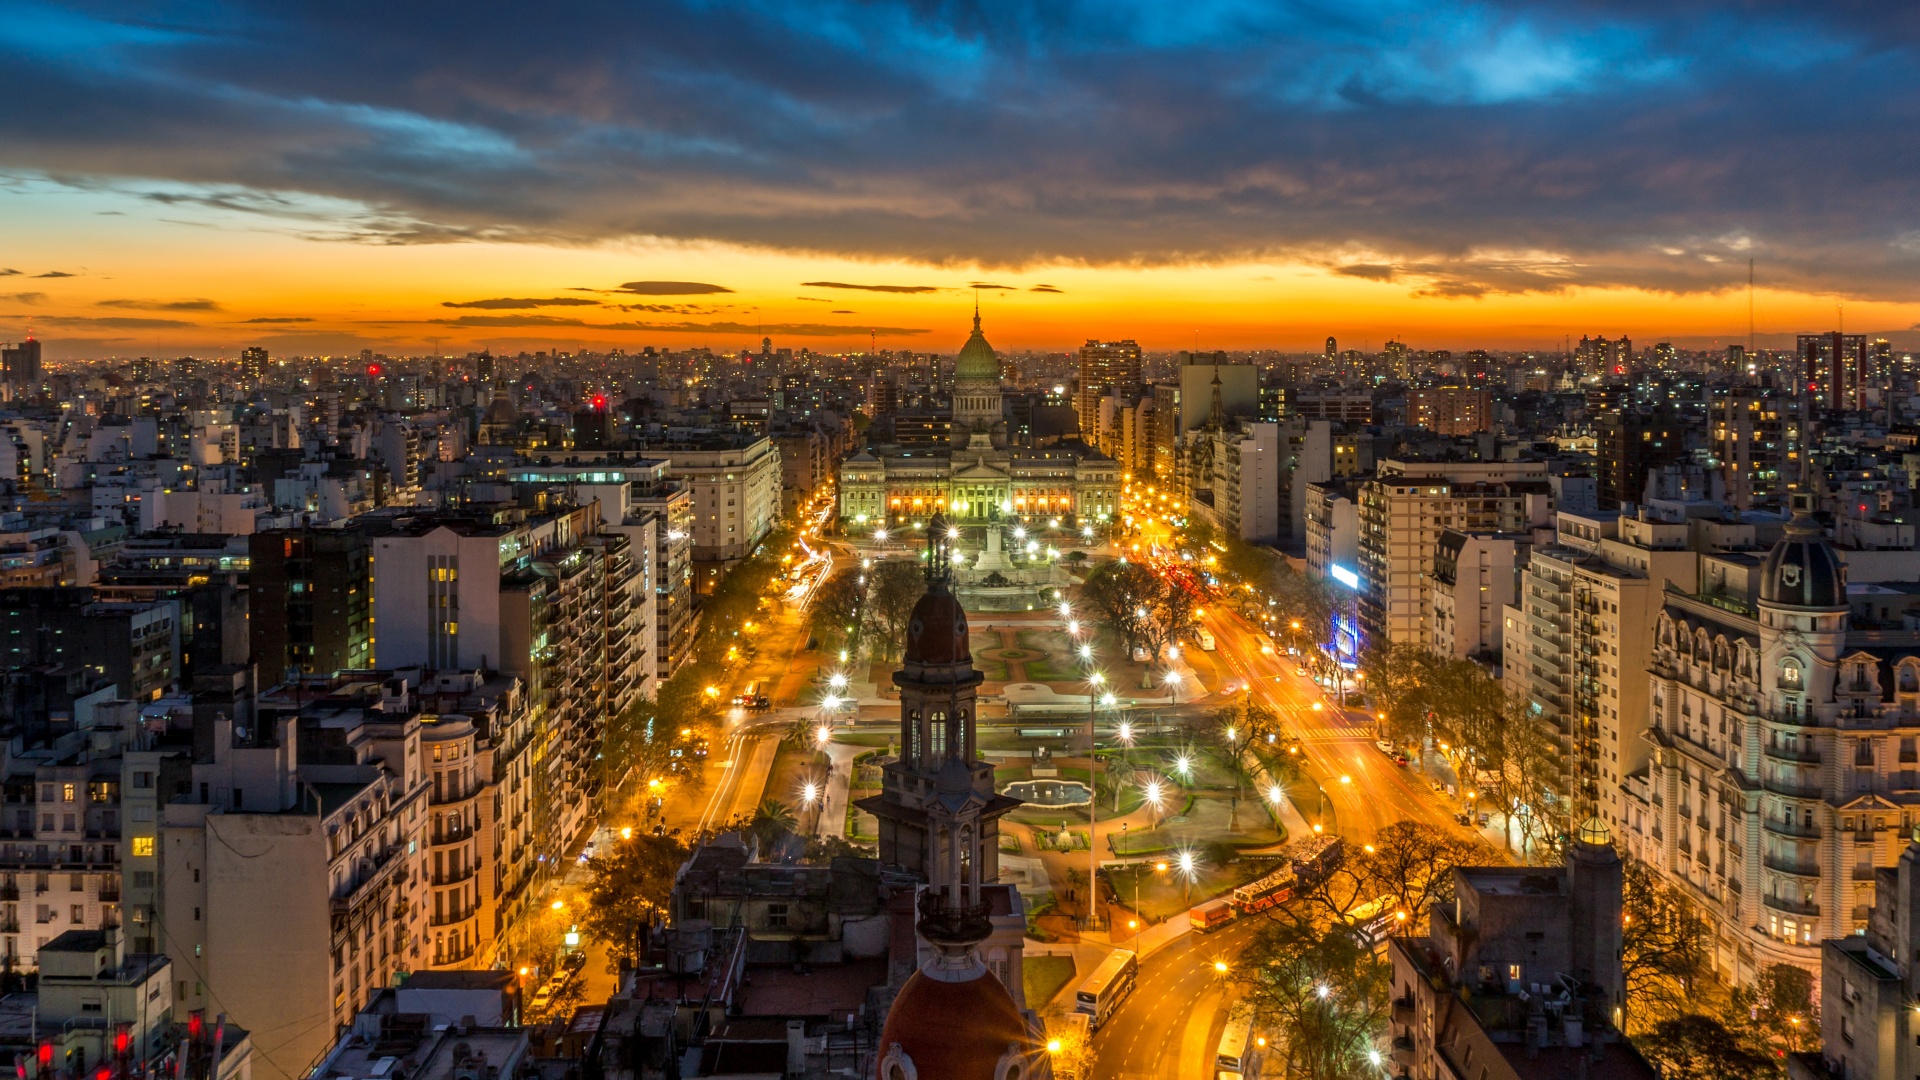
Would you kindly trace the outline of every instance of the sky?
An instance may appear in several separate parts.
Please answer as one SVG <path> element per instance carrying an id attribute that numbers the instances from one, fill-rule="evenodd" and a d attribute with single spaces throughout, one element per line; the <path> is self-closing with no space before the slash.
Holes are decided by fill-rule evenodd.
<path id="1" fill-rule="evenodd" d="M 55 357 L 209 354 L 261 343 L 279 354 L 749 345 L 955 350 L 978 298 L 989 337 L 1002 350 L 1072 348 L 1086 338 L 1136 338 L 1147 348 L 1314 350 L 1332 334 L 1345 346 L 1550 349 L 1589 333 L 1703 346 L 1747 341 L 1750 323 L 1762 346 L 1838 326 L 1920 347 L 1920 124 L 1920 8 L 1867 2 L 1552 0 L 1523 3 L 1199 0 L 578 2 L 574 4 L 0 0 L 0 340 L 33 332 Z"/>

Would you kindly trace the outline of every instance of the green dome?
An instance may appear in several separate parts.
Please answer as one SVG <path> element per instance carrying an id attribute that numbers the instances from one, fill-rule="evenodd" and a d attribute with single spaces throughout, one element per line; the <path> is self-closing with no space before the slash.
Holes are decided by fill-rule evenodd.
<path id="1" fill-rule="evenodd" d="M 996 354 L 985 338 L 980 327 L 980 316 L 976 311 L 971 335 L 961 348 L 956 358 L 954 377 L 957 381 L 974 380 L 999 382 L 1001 377 L 1000 365 Z"/>

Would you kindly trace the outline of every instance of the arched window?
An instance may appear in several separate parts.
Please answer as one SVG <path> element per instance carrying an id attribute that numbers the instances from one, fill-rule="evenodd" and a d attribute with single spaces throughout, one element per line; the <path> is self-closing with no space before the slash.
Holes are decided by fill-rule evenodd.
<path id="1" fill-rule="evenodd" d="M 947 718 L 945 712 L 933 712 L 930 717 L 929 732 L 930 737 L 929 758 L 937 759 L 945 756 L 947 752 Z"/>
<path id="2" fill-rule="evenodd" d="M 1779 677 L 1780 686 L 1784 689 L 1797 690 L 1803 688 L 1803 676 L 1802 669 L 1797 661 L 1790 659 L 1782 662 Z"/>

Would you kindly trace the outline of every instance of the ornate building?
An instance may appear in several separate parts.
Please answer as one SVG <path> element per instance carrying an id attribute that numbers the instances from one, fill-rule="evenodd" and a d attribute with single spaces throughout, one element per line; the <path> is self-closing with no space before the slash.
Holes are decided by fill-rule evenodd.
<path id="1" fill-rule="evenodd" d="M 1020 803 L 993 790 L 993 765 L 977 757 L 975 694 L 983 676 L 972 665 L 966 614 L 949 588 L 952 529 L 936 514 L 928 531 L 928 590 L 912 611 L 902 669 L 893 675 L 901 697 L 900 754 L 883 766 L 882 793 L 858 804 L 879 819 L 880 863 L 916 876 L 920 967 L 904 984 L 889 1011 L 879 1045 L 878 1080 L 1039 1080 L 1049 1075 L 1043 1027 L 1024 1001 L 1021 961 L 1025 927 L 1024 905 L 1016 889 L 998 883 L 998 820 Z"/>
<path id="2" fill-rule="evenodd" d="M 1734 585 L 1738 558 L 1705 556 L 1702 592 L 1669 590 L 1656 626 L 1650 670 L 1649 769 L 1624 779 L 1629 848 L 1688 891 L 1713 924 L 1717 967 L 1743 984 L 1772 963 L 1791 963 L 1818 973 L 1822 939 L 1847 937 L 1865 929 L 1875 902 L 1876 868 L 1895 865 L 1920 812 L 1920 636 L 1910 631 L 1852 627 L 1844 567 L 1811 513 L 1812 494 L 1795 494 L 1795 514 L 1745 590 Z"/>
<path id="3" fill-rule="evenodd" d="M 952 410 L 953 445 L 949 451 L 909 451 L 881 446 L 852 455 L 839 466 L 840 525 L 845 533 L 861 536 L 877 529 L 924 525 L 938 513 L 958 527 L 1001 521 L 1039 527 L 1077 528 L 1111 522 L 1117 510 L 1121 473 L 1119 462 L 1077 441 L 1034 450 L 1009 449 L 1002 397 L 1002 370 L 996 354 L 984 336 L 976 312 L 973 331 L 956 358 Z"/>

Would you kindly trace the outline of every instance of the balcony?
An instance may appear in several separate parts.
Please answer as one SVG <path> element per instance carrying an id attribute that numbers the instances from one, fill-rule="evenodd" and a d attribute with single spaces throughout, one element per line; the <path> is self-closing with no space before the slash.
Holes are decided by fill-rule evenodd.
<path id="1" fill-rule="evenodd" d="M 1822 761 L 1818 751 L 1810 747 L 1804 748 L 1788 747 L 1770 743 L 1762 748 L 1765 756 L 1778 760 L 1809 764 L 1818 764 Z"/>
<path id="2" fill-rule="evenodd" d="M 1767 869 L 1780 873 L 1809 878 L 1818 878 L 1821 872 L 1817 862 L 1794 859 L 1779 856 L 1769 855 L 1763 858 L 1763 863 Z"/>
<path id="3" fill-rule="evenodd" d="M 1763 904 L 1771 909 L 1791 914 L 1818 917 L 1821 913 L 1820 905 L 1768 895 L 1762 898 Z"/>
<path id="4" fill-rule="evenodd" d="M 1774 778 L 1763 778 L 1762 787 L 1768 792 L 1785 797 L 1810 800 L 1820 800 L 1824 794 L 1823 790 L 1817 785 L 1802 784 L 1789 780 Z"/>
<path id="5" fill-rule="evenodd" d="M 1763 827 L 1768 831 L 1781 835 L 1805 839 L 1820 839 L 1821 831 L 1817 825 L 1807 825 L 1766 816 L 1763 820 Z"/>
<path id="6" fill-rule="evenodd" d="M 454 885 L 470 880 L 475 877 L 477 870 L 477 863 L 471 863 L 457 871 L 452 871 L 430 875 L 430 884 L 436 887 Z"/>

